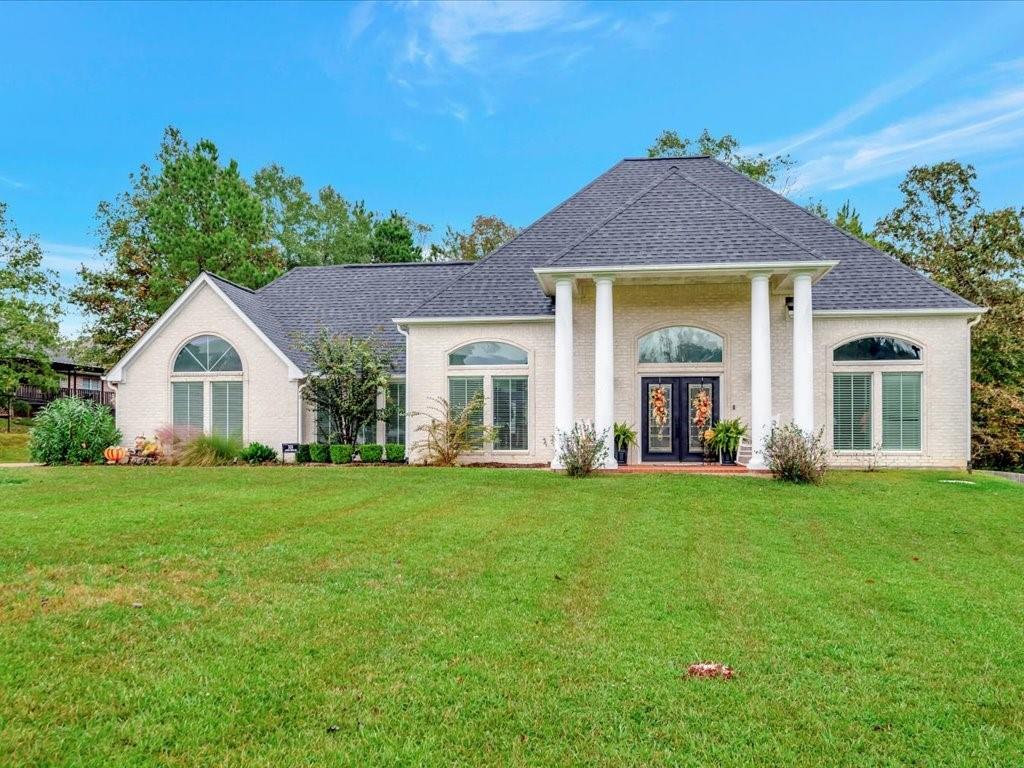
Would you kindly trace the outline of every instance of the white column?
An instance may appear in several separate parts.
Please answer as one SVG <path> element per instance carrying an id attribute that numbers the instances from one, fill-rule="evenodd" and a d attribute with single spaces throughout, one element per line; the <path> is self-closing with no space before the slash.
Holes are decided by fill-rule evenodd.
<path id="1" fill-rule="evenodd" d="M 568 278 L 559 278 L 555 284 L 555 367 L 554 418 L 556 432 L 568 432 L 573 428 L 574 422 L 573 319 L 573 281 Z M 558 469 L 562 468 L 558 458 L 558 441 L 556 436 L 555 453 L 552 462 L 552 468 Z"/>
<path id="2" fill-rule="evenodd" d="M 813 433 L 814 429 L 813 343 L 812 296 L 812 281 L 811 274 L 795 274 L 794 281 L 793 326 L 793 421 L 803 431 Z"/>
<path id="3" fill-rule="evenodd" d="M 749 467 L 754 468 L 765 468 L 761 448 L 770 431 L 772 414 L 771 391 L 771 368 L 769 286 L 769 275 L 765 273 L 758 273 L 751 276 L 751 437 L 753 451 Z"/>
<path id="4" fill-rule="evenodd" d="M 600 276 L 595 278 L 596 292 L 595 319 L 595 344 L 594 359 L 595 371 L 594 394 L 594 424 L 598 434 L 607 431 L 608 454 L 605 460 L 605 468 L 613 469 L 618 466 L 614 453 L 613 425 L 614 415 L 614 354 L 613 311 L 613 281 L 611 277 Z"/>

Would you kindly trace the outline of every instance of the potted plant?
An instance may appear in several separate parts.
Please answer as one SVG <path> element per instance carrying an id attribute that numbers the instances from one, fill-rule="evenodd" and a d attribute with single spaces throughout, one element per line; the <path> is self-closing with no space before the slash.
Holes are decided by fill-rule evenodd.
<path id="1" fill-rule="evenodd" d="M 615 447 L 615 456 L 617 464 L 626 464 L 628 459 L 628 450 L 631 445 L 636 445 L 637 437 L 636 430 L 628 424 L 615 422 L 613 426 L 613 430 Z"/>
<path id="2" fill-rule="evenodd" d="M 711 448 L 718 451 L 723 465 L 732 465 L 736 464 L 736 458 L 740 442 L 743 436 L 747 434 L 747 428 L 739 418 L 722 420 L 714 425 L 712 432 L 707 441 Z"/>

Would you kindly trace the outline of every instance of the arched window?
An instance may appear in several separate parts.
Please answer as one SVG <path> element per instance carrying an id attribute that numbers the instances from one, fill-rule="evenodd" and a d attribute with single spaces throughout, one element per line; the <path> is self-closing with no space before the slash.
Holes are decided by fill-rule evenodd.
<path id="1" fill-rule="evenodd" d="M 174 362 L 173 373 L 203 373 L 242 372 L 242 367 L 240 357 L 234 348 L 224 340 L 215 336 L 207 335 L 194 338 L 182 348 Z"/>
<path id="2" fill-rule="evenodd" d="M 715 333 L 696 327 L 686 326 L 675 326 L 657 330 L 647 334 L 639 340 L 639 363 L 718 363 L 723 361 L 723 338 Z"/>
<path id="3" fill-rule="evenodd" d="M 871 336 L 854 340 L 841 345 L 833 351 L 833 360 L 837 362 L 880 361 L 917 361 L 921 359 L 921 348 L 905 340 L 894 337 L 884 336 Z"/>
<path id="4" fill-rule="evenodd" d="M 471 343 L 457 349 L 449 354 L 449 366 L 499 366 L 526 365 L 528 361 L 527 351 L 508 343 L 496 341 L 484 341 Z"/>

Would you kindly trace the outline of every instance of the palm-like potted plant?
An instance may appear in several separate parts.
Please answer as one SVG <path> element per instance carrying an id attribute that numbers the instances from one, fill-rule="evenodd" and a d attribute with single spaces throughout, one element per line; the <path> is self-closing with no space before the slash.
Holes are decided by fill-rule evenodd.
<path id="1" fill-rule="evenodd" d="M 626 464 L 628 457 L 628 450 L 631 445 L 636 445 L 637 439 L 637 433 L 633 427 L 629 424 L 616 422 L 613 427 L 613 431 L 615 447 L 615 457 L 618 464 Z"/>
<path id="2" fill-rule="evenodd" d="M 743 436 L 747 434 L 747 428 L 739 418 L 722 420 L 715 424 L 711 434 L 707 439 L 707 445 L 720 454 L 721 463 L 725 465 L 735 465 L 740 442 Z"/>

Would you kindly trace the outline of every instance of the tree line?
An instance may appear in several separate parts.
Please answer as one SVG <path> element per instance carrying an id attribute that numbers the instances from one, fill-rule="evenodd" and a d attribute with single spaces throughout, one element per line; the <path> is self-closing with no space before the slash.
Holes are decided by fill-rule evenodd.
<path id="1" fill-rule="evenodd" d="M 78 284 L 64 297 L 54 272 L 44 269 L 38 238 L 22 236 L 0 209 L 0 402 L 9 402 L 18 383 L 53 384 L 46 352 L 60 345 L 57 323 L 65 297 L 84 310 L 91 321 L 73 347 L 92 362 L 112 363 L 128 349 L 203 269 L 245 286 L 257 289 L 294 266 L 481 258 L 516 236 L 518 230 L 496 216 L 477 216 L 467 232 L 448 228 L 438 244 L 425 245 L 432 229 L 395 210 L 384 214 L 347 199 L 329 185 L 311 194 L 302 180 L 273 163 L 245 179 L 234 160 L 223 161 L 213 141 L 188 142 L 171 126 L 165 132 L 153 167 L 145 163 L 129 179 L 128 189 L 96 208 L 101 267 L 81 267 Z M 807 209 L 969 300 L 989 309 L 972 333 L 974 460 L 981 466 L 1024 467 L 1024 208 L 984 209 L 973 166 L 952 160 L 910 169 L 900 185 L 901 203 L 869 229 L 849 200 L 832 215 L 821 202 L 809 202 Z M 692 139 L 666 129 L 647 150 L 651 158 L 703 154 L 720 159 L 761 184 L 778 185 L 795 162 L 790 156 L 746 153 L 732 134 L 717 136 L 705 130 Z"/>

